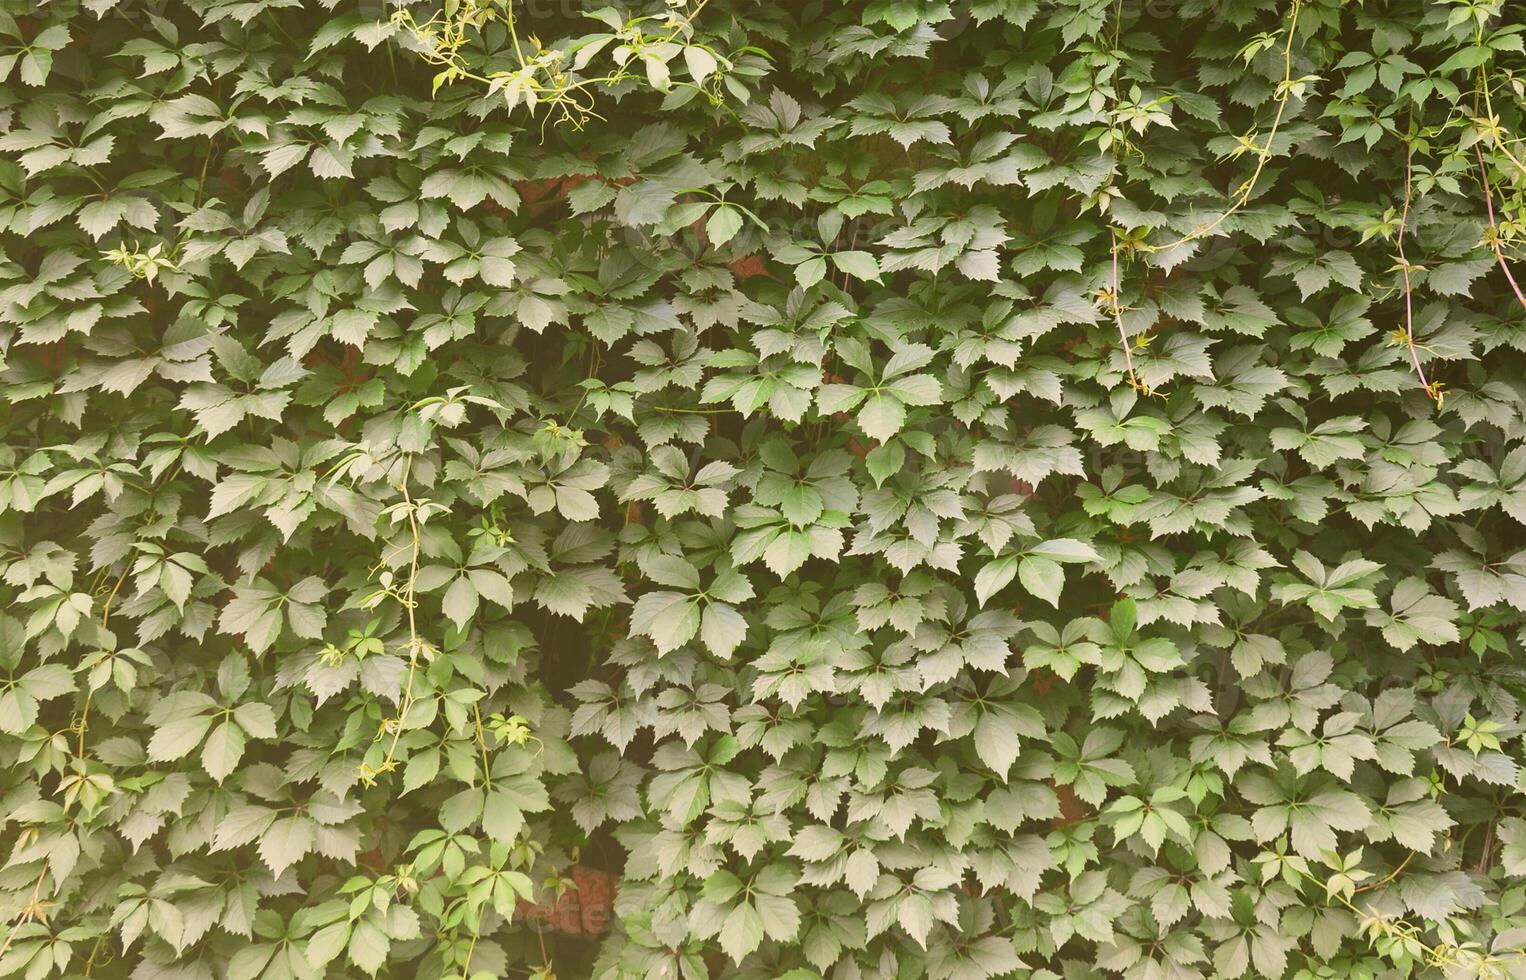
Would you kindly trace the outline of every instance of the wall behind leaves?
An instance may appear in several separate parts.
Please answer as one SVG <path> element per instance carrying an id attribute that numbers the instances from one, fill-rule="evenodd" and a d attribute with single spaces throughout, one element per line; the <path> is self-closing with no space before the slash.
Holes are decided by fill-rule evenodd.
<path id="1" fill-rule="evenodd" d="M 885 980 L 1526 977 L 1526 805 L 1521 767 L 1526 599 L 1526 16 L 1505 0 L 673 0 L 606 7 L 566 0 L 2 0 L 0 58 L 0 976 L 273 980 L 325 977 Z"/>

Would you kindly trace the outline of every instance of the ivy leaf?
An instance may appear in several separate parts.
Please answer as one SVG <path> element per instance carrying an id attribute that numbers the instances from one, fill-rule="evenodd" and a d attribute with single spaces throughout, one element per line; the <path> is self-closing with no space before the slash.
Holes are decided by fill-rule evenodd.
<path id="1" fill-rule="evenodd" d="M 350 932 L 350 937 L 346 949 L 350 961 L 368 975 L 374 976 L 385 963 L 391 944 L 385 933 L 367 917 L 355 923 Z"/>
<path id="2" fill-rule="evenodd" d="M 742 214 L 736 209 L 723 204 L 714 209 L 706 225 L 706 235 L 712 246 L 718 248 L 731 240 L 742 228 L 744 221 Z"/>
<path id="3" fill-rule="evenodd" d="M 1020 753 L 1020 742 L 1016 728 L 1007 715 L 1011 714 L 998 709 L 985 711 L 977 723 L 974 732 L 975 745 L 981 759 L 1005 782 L 1008 772 Z"/>
<path id="4" fill-rule="evenodd" d="M 839 270 L 861 281 L 879 283 L 881 274 L 879 265 L 872 253 L 861 251 L 843 251 L 829 254 L 832 264 Z"/>
<path id="5" fill-rule="evenodd" d="M 732 908 L 726 916 L 720 932 L 721 948 L 733 961 L 738 964 L 761 945 L 764 932 L 763 919 L 755 907 L 746 901 Z"/>
<path id="6" fill-rule="evenodd" d="M 858 416 L 858 422 L 866 434 L 882 443 L 894 436 L 904 426 L 907 415 L 905 404 L 893 394 L 874 391 L 868 395 Z"/>
<path id="7" fill-rule="evenodd" d="M 207 738 L 201 756 L 203 766 L 211 777 L 220 783 L 234 771 L 243 755 L 246 743 L 245 732 L 233 721 L 225 721 L 215 727 Z"/>
<path id="8" fill-rule="evenodd" d="M 274 821 L 259 838 L 258 853 L 273 875 L 278 877 L 310 851 L 315 843 L 315 825 L 307 817 L 297 815 L 280 818 Z"/>
<path id="9" fill-rule="evenodd" d="M 175 718 L 157 727 L 149 741 L 148 750 L 149 758 L 158 761 L 170 761 L 187 755 L 202 743 L 214 720 L 214 715 L 193 714 Z"/>
<path id="10" fill-rule="evenodd" d="M 75 681 L 66 668 L 58 664 L 44 664 L 30 670 L 0 691 L 0 733 L 19 734 L 27 730 L 37 721 L 40 704 L 75 691 Z"/>
<path id="11" fill-rule="evenodd" d="M 459 629 L 463 629 L 476 613 L 479 601 L 479 595 L 470 578 L 465 575 L 454 578 L 442 601 L 442 610 Z"/>
<path id="12" fill-rule="evenodd" d="M 707 603 L 701 617 L 700 636 L 702 641 L 717 657 L 728 659 L 745 638 L 748 630 L 746 619 L 734 608 L 725 603 Z"/>
<path id="13" fill-rule="evenodd" d="M 1058 608 L 1061 590 L 1064 583 L 1064 572 L 1060 564 L 1047 558 L 1030 555 L 1022 559 L 1018 566 L 1018 576 L 1024 588 L 1029 592 Z"/>
<path id="14" fill-rule="evenodd" d="M 659 653 L 667 653 L 683 645 L 693 638 L 700 629 L 701 621 L 700 602 L 694 597 L 674 592 L 659 591 L 648 593 L 637 600 L 631 619 L 631 628 L 633 632 L 651 637 L 656 644 Z"/>
<path id="15" fill-rule="evenodd" d="M 1420 642 L 1435 645 L 1458 642 L 1461 636 L 1457 623 L 1460 608 L 1450 599 L 1433 594 L 1423 579 L 1408 578 L 1398 584 L 1390 598 L 1391 612 L 1386 615 L 1378 609 L 1369 609 L 1366 613 L 1367 624 L 1381 628 L 1384 638 L 1400 651 L 1408 650 Z"/>
<path id="16" fill-rule="evenodd" d="M 1017 555 L 987 563 L 976 575 L 974 582 L 974 589 L 979 603 L 984 606 L 994 594 L 1002 589 L 1016 577 L 1021 559 Z"/>

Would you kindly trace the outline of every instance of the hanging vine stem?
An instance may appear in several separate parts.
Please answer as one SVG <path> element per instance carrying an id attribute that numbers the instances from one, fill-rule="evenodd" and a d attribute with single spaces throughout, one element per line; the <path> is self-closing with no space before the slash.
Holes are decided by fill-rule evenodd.
<path id="1" fill-rule="evenodd" d="M 1129 387 L 1149 395 L 1149 389 L 1139 380 L 1132 353 L 1133 343 L 1124 324 L 1121 296 L 1120 251 L 1117 228 L 1109 221 L 1110 251 L 1110 284 L 1100 297 L 1114 321 L 1123 353 Z M 1118 68 L 1122 63 L 1121 53 L 1122 4 L 1121 0 L 1114 5 L 1113 28 L 1110 52 L 1114 65 L 1110 81 L 1115 105 L 1120 101 L 1118 89 Z M 1118 133 L 1119 128 L 1116 117 L 1109 124 L 1108 150 L 1112 156 L 1111 174 L 1117 175 L 1119 149 L 1127 137 Z M 1105 210 L 1110 199 L 1105 188 L 1099 197 L 1099 210 Z"/>
<path id="2" fill-rule="evenodd" d="M 1294 93 L 1315 76 L 1305 76 L 1295 82 L 1292 77 L 1292 51 L 1303 0 L 1293 0 L 1288 17 L 1285 42 L 1283 46 L 1283 77 L 1276 90 L 1278 102 L 1276 112 L 1264 146 L 1257 146 L 1249 135 L 1241 140 L 1242 146 L 1253 147 L 1258 161 L 1251 174 L 1236 191 L 1228 208 L 1212 221 L 1198 226 L 1176 240 L 1162 244 L 1141 243 L 1135 247 L 1144 252 L 1152 254 L 1180 247 L 1206 237 L 1243 208 L 1249 201 L 1272 155 L 1276 137 Z"/>
<path id="3" fill-rule="evenodd" d="M 49 859 L 44 858 L 41 869 L 34 885 L 28 904 L 24 906 L 18 919 L 8 931 L 3 943 L 0 943 L 0 959 L 8 952 L 14 941 L 17 932 L 28 923 L 41 917 L 41 890 L 49 871 Z"/>
<path id="4" fill-rule="evenodd" d="M 480 922 L 479 927 L 471 932 L 471 939 L 465 957 L 461 964 L 463 976 L 471 976 L 470 967 L 472 957 L 479 938 L 480 930 Z"/>
<path id="5" fill-rule="evenodd" d="M 384 721 L 379 737 L 391 727 L 391 738 L 382 761 L 375 767 L 363 762 L 359 771 L 362 782 L 372 783 L 376 776 L 393 768 L 395 756 L 408 716 L 417 700 L 413 690 L 419 661 L 427 646 L 418 633 L 416 588 L 419 561 L 422 551 L 422 537 L 419 510 L 430 506 L 427 500 L 421 503 L 413 499 L 408 486 L 412 457 L 406 455 L 399 481 L 393 486 L 404 498 L 400 508 L 406 517 L 410 537 L 407 580 L 399 586 L 390 581 L 390 572 L 382 572 L 382 588 L 368 599 L 368 608 L 389 596 L 397 600 L 404 608 L 408 630 L 408 669 L 396 719 L 390 723 Z"/>
<path id="6" fill-rule="evenodd" d="M 543 47 L 532 37 L 536 49 L 529 59 L 518 33 L 511 0 L 465 0 L 460 5 L 449 4 L 420 25 L 406 8 L 393 13 L 391 22 L 407 30 L 424 50 L 420 54 L 426 62 L 444 68 L 433 80 L 433 89 L 460 78 L 488 86 L 488 95 L 502 94 L 511 110 L 523 100 L 532 112 L 541 103 L 557 109 L 564 121 L 579 129 L 588 119 L 602 119 L 587 88 L 612 86 L 635 76 L 629 66 L 646 61 L 653 85 L 665 91 L 669 86 L 693 89 L 719 105 L 720 95 L 705 92 L 706 78 L 721 78 L 720 69 L 731 69 L 732 61 L 705 45 L 679 44 L 680 36 L 692 36 L 692 24 L 710 0 L 697 0 L 692 10 L 680 16 L 677 10 L 670 11 L 665 32 L 648 38 L 639 25 L 652 17 L 631 19 L 618 33 L 590 43 L 585 51 L 574 52 L 572 71 L 577 71 L 612 39 L 622 42 L 617 49 L 617 69 L 599 77 L 574 79 L 563 63 L 567 55 L 559 49 Z M 510 36 L 519 69 L 483 74 L 472 70 L 459 51 L 468 41 L 468 28 L 480 29 L 494 19 L 502 19 Z M 675 45 L 703 51 L 710 60 L 710 71 L 696 76 L 692 83 L 668 79 L 666 63 L 676 52 L 657 58 L 655 75 L 653 52 Z M 501 15 L 493 9 L 502 6 Z"/>
<path id="7" fill-rule="evenodd" d="M 1526 177 L 1526 165 L 1510 151 L 1508 134 L 1504 131 L 1494 110 L 1488 73 L 1485 68 L 1486 62 L 1477 66 L 1478 80 L 1474 106 L 1476 111 L 1478 107 L 1477 95 L 1482 94 L 1484 110 L 1486 114 L 1487 132 L 1493 139 L 1493 148 L 1498 150 Z M 1475 18 L 1475 46 L 1484 47 L 1483 23 Z"/>
<path id="8" fill-rule="evenodd" d="M 1480 144 L 1475 144 L 1475 150 L 1480 170 L 1480 178 L 1484 193 L 1489 226 L 1488 242 L 1495 255 L 1497 263 L 1521 306 L 1526 310 L 1526 296 L 1514 277 L 1502 249 L 1500 232 L 1494 209 L 1492 191 L 1487 165 L 1483 157 Z"/>
<path id="9" fill-rule="evenodd" d="M 1175 240 L 1161 244 L 1130 242 L 1127 248 L 1152 255 L 1202 239 L 1213 232 L 1248 203 L 1272 155 L 1276 138 L 1292 98 L 1312 76 L 1294 80 L 1292 54 L 1301 9 L 1305 0 L 1292 0 L 1287 20 L 1286 35 L 1282 50 L 1283 78 L 1276 88 L 1277 108 L 1265 144 L 1257 145 L 1249 135 L 1241 139 L 1241 146 L 1254 149 L 1257 160 L 1254 170 L 1235 192 L 1229 207 L 1210 222 L 1200 224 Z M 1110 224 L 1111 254 L 1111 295 L 1105 298 L 1120 335 L 1130 387 L 1149 395 L 1152 390 L 1139 380 L 1132 355 L 1133 343 L 1129 337 L 1122 318 L 1118 228 Z M 1115 49 L 1118 43 L 1120 4 L 1115 9 Z M 1117 139 L 1111 142 L 1115 172 L 1117 167 Z M 1116 75 L 1114 81 L 1114 101 L 1118 100 Z"/>
<path id="10" fill-rule="evenodd" d="M 1108 299 L 1111 312 L 1119 334 L 1130 386 L 1136 390 L 1148 393 L 1148 389 L 1138 379 L 1132 355 L 1132 342 L 1128 334 L 1123 321 L 1120 292 L 1119 247 L 1115 230 L 1110 227 L 1111 251 L 1111 285 Z"/>
<path id="11" fill-rule="evenodd" d="M 77 731 L 77 757 L 84 761 L 87 741 L 89 716 L 93 700 L 94 686 L 87 686 L 76 727 Z M 104 601 L 100 624 L 103 631 L 108 629 L 113 605 L 132 568 L 132 563 L 128 562 Z M 175 475 L 179 469 L 179 461 L 165 469 L 151 487 L 139 488 L 140 492 L 152 496 L 162 484 Z"/>
<path id="12" fill-rule="evenodd" d="M 1415 851 L 1409 851 L 1401 862 L 1390 872 L 1381 879 L 1371 883 L 1356 888 L 1352 894 L 1359 894 L 1383 887 L 1395 880 L 1404 870 L 1416 855 Z"/>
<path id="13" fill-rule="evenodd" d="M 1338 891 L 1328 893 L 1358 918 L 1359 925 L 1368 935 L 1368 940 L 1376 946 L 1379 940 L 1386 939 L 1399 944 L 1411 959 L 1424 962 L 1426 966 L 1441 969 L 1461 967 L 1475 970 L 1474 976 L 1491 980 L 1505 980 L 1512 975 L 1508 970 L 1508 962 L 1502 958 L 1447 944 L 1429 945 L 1420 936 L 1420 930 L 1408 922 L 1387 918 L 1359 908 L 1343 894 Z M 1392 960 L 1398 959 L 1379 947 L 1379 952 Z M 1515 950 L 1514 955 L 1521 955 L 1522 951 Z"/>
<path id="14" fill-rule="evenodd" d="M 1379 953 L 1398 964 L 1398 958 L 1378 944 L 1383 940 L 1398 944 L 1405 956 L 1435 968 L 1464 967 L 1474 969 L 1473 976 L 1503 980 L 1512 975 L 1508 970 L 1509 960 L 1504 956 L 1479 952 L 1443 941 L 1434 947 L 1426 943 L 1419 928 L 1401 918 L 1391 918 L 1358 907 L 1353 901 L 1357 895 L 1382 889 L 1393 883 L 1420 852 L 1409 851 L 1398 865 L 1381 878 L 1359 886 L 1351 878 L 1345 887 L 1335 887 L 1330 881 L 1325 884 L 1326 897 L 1334 900 L 1356 916 L 1369 941 Z M 1526 950 L 1518 947 L 1509 952 L 1510 957 L 1526 957 Z"/>
<path id="15" fill-rule="evenodd" d="M 400 482 L 400 489 L 407 507 L 407 516 L 411 538 L 411 548 L 409 560 L 409 574 L 403 597 L 409 632 L 409 668 L 405 684 L 396 727 L 382 766 L 383 771 L 390 769 L 408 714 L 414 704 L 413 684 L 423 642 L 418 635 L 416 617 L 416 586 L 422 542 L 416 507 L 408 487 L 412 457 L 406 459 Z"/>
<path id="16" fill-rule="evenodd" d="M 1402 273 L 1405 310 L 1404 339 L 1414 371 L 1423 389 L 1439 408 L 1444 397 L 1440 389 L 1440 383 L 1428 380 L 1421 362 L 1414 336 L 1413 295 L 1410 265 L 1405 255 L 1404 242 L 1412 199 L 1412 172 L 1413 144 L 1407 144 L 1405 163 L 1405 189 L 1403 207 L 1396 236 L 1396 247 L 1399 267 Z"/>
<path id="17" fill-rule="evenodd" d="M 94 688 L 87 686 L 79 717 L 76 725 L 77 733 L 77 757 L 81 759 L 85 757 L 86 740 L 88 728 L 88 719 L 92 703 Z M 108 627 L 112 605 L 132 567 L 130 561 L 124 568 L 104 602 L 101 620 L 101 626 L 104 631 Z"/>

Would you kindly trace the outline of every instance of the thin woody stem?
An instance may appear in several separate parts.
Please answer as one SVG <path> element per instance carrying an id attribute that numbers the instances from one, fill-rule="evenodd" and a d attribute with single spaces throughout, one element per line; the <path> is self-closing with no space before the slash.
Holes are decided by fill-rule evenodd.
<path id="1" fill-rule="evenodd" d="M 1432 400 L 1437 400 L 1437 393 L 1428 380 L 1419 357 L 1414 335 L 1413 294 L 1409 263 L 1405 255 L 1404 242 L 1412 196 L 1412 168 L 1413 146 L 1407 148 L 1405 164 L 1405 196 L 1396 241 L 1399 263 L 1403 279 L 1403 288 L 1405 304 L 1405 340 L 1413 368 L 1423 389 Z"/>
<path id="2" fill-rule="evenodd" d="M 1110 301 L 1111 309 L 1118 331 L 1127 369 L 1130 385 L 1138 390 L 1141 386 L 1136 373 L 1132 355 L 1132 344 L 1123 322 L 1120 292 L 1121 286 L 1118 254 L 1119 250 L 1116 234 L 1111 232 L 1111 286 Z"/>
<path id="3" fill-rule="evenodd" d="M 49 868 L 49 861 L 45 860 L 34 885 L 28 904 L 24 907 L 18 920 L 12 925 L 5 938 L 4 942 L 0 944 L 0 957 L 3 957 L 12 945 L 18 930 L 23 926 L 37 917 L 42 886 L 47 876 Z"/>
<path id="4" fill-rule="evenodd" d="M 1303 0 L 1294 0 L 1290 12 L 1287 36 L 1283 51 L 1284 77 L 1278 88 L 1280 92 L 1277 109 L 1265 145 L 1258 149 L 1256 166 L 1251 174 L 1234 195 L 1230 207 L 1212 221 L 1197 228 L 1173 241 L 1156 245 L 1140 245 L 1142 250 L 1154 253 L 1179 247 L 1207 236 L 1247 204 L 1272 155 L 1276 138 L 1291 98 L 1292 47 L 1295 39 L 1300 10 Z"/>
<path id="5" fill-rule="evenodd" d="M 1514 277 L 1500 245 L 1500 235 L 1493 204 L 1491 184 L 1486 163 L 1483 158 L 1480 145 L 1475 144 L 1475 150 L 1480 169 L 1480 178 L 1484 192 L 1490 230 L 1489 243 L 1495 255 L 1498 264 L 1520 305 L 1526 310 L 1526 296 Z"/>

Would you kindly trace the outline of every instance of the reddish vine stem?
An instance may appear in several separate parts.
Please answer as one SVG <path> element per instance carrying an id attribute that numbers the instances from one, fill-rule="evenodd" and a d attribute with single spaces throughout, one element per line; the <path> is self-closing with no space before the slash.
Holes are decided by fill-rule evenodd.
<path id="1" fill-rule="evenodd" d="M 1519 303 L 1526 310 L 1526 296 L 1514 277 L 1500 245 L 1499 231 L 1492 200 L 1492 189 L 1487 169 L 1480 147 L 1475 143 L 1475 150 L 1480 168 L 1480 177 L 1484 193 L 1487 212 L 1490 229 L 1489 242 L 1499 266 Z"/>
<path id="2" fill-rule="evenodd" d="M 1427 378 L 1420 360 L 1414 337 L 1413 299 L 1410 266 L 1405 255 L 1404 242 L 1412 196 L 1412 166 L 1413 146 L 1407 149 L 1405 165 L 1405 196 L 1396 241 L 1399 263 L 1403 278 L 1405 306 L 1405 336 L 1406 344 L 1415 373 L 1424 391 L 1434 401 L 1439 401 L 1438 393 Z"/>

